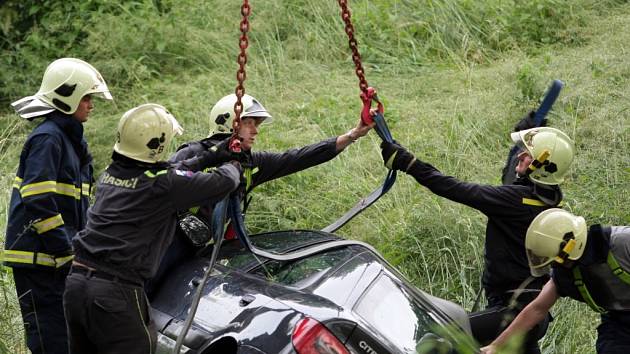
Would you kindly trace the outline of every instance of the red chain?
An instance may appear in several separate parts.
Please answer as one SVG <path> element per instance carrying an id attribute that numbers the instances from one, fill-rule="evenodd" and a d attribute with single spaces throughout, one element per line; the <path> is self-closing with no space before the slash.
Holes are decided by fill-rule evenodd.
<path id="1" fill-rule="evenodd" d="M 249 23 L 248 18 L 251 12 L 251 8 L 249 4 L 248 0 L 244 0 L 241 9 L 242 19 L 240 26 L 241 35 L 239 41 L 240 52 L 237 61 L 239 65 L 236 76 L 238 84 L 235 90 L 236 100 L 234 107 L 235 116 L 232 122 L 232 127 L 233 133 L 230 145 L 230 149 L 236 152 L 240 152 L 240 141 L 238 138 L 238 132 L 240 127 L 241 115 L 243 109 L 242 98 L 245 93 L 244 82 L 246 79 L 246 75 L 245 66 L 247 62 L 247 57 L 246 50 L 248 46 L 248 40 L 247 33 L 249 29 Z"/>
<path id="2" fill-rule="evenodd" d="M 349 46 L 352 52 L 352 58 L 355 65 L 355 72 L 359 80 L 359 87 L 361 91 L 360 97 L 363 103 L 361 118 L 365 124 L 370 124 L 373 122 L 371 105 L 373 100 L 377 102 L 377 112 L 382 115 L 384 112 L 383 104 L 378 99 L 375 89 L 368 86 L 367 80 L 365 78 L 365 73 L 361 61 L 361 57 L 358 48 L 357 42 L 354 36 L 354 30 L 351 19 L 351 14 L 347 4 L 347 0 L 337 0 L 341 8 L 341 15 L 345 25 L 345 31 L 349 39 Z"/>
<path id="3" fill-rule="evenodd" d="M 352 52 L 352 58 L 355 65 L 355 70 L 356 74 L 359 79 L 359 88 L 363 94 L 367 94 L 368 84 L 365 78 L 364 71 L 362 66 L 360 53 L 359 53 L 356 39 L 354 37 L 354 29 L 351 20 L 351 14 L 349 9 L 347 5 L 347 0 L 337 0 L 340 6 L 342 11 L 341 15 L 343 20 L 345 24 L 345 31 L 348 36 L 349 40 L 349 45 Z"/>

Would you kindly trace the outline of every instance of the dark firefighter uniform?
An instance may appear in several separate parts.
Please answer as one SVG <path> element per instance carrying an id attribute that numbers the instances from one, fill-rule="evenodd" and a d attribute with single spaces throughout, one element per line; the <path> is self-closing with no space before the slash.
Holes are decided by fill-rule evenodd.
<path id="1" fill-rule="evenodd" d="M 598 225 L 594 225 L 589 228 L 586 245 L 583 255 L 575 262 L 571 268 L 566 268 L 559 264 L 553 263 L 552 278 L 557 288 L 559 297 L 568 297 L 586 303 L 595 311 L 601 313 L 601 323 L 598 327 L 597 353 L 618 354 L 630 353 L 630 226 L 616 226 L 610 227 Z"/>
<path id="2" fill-rule="evenodd" d="M 281 153 L 268 152 L 264 151 L 258 152 L 244 152 L 246 161 L 242 163 L 247 184 L 246 189 L 247 193 L 257 186 L 271 180 L 286 176 L 312 167 L 328 161 L 340 154 L 336 149 L 336 143 L 337 137 L 334 137 L 309 145 L 296 149 L 291 149 Z M 230 137 L 225 135 L 216 136 L 204 139 L 200 141 L 189 143 L 180 148 L 176 153 L 169 161 L 175 163 L 189 160 L 194 157 L 204 153 L 219 143 L 224 139 Z"/>
<path id="3" fill-rule="evenodd" d="M 246 182 L 245 195 L 243 199 L 247 203 L 248 199 L 247 195 L 257 186 L 263 183 L 298 172 L 331 160 L 339 154 L 336 148 L 336 136 L 301 148 L 291 149 L 281 153 L 268 152 L 264 151 L 258 152 L 244 152 L 246 161 L 242 162 L 243 172 Z M 153 296 L 159 285 L 161 279 L 169 269 L 180 260 L 194 254 L 196 249 L 178 228 L 178 233 L 163 260 L 156 277 L 147 284 L 147 291 L 150 299 Z M 210 149 L 230 137 L 221 133 L 208 138 L 183 145 L 169 160 L 181 168 L 191 169 L 185 161 L 190 161 L 196 156 L 207 153 Z M 200 208 L 194 209 L 198 216 L 208 224 L 214 207 L 214 202 L 200 204 Z M 225 238 L 233 237 L 229 228 Z"/>
<path id="4" fill-rule="evenodd" d="M 239 168 L 231 164 L 224 164 L 211 173 L 185 171 L 167 167 L 166 163 L 159 166 L 142 164 L 115 153 L 114 161 L 99 178 L 95 204 L 89 209 L 87 227 L 73 239 L 76 256 L 66 286 L 64 304 L 69 331 L 70 346 L 74 353 L 152 353 L 155 346 L 156 332 L 149 317 L 149 305 L 144 294 L 143 283 L 155 274 L 159 263 L 174 235 L 177 222 L 176 213 L 206 201 L 219 201 L 237 188 L 240 180 Z"/>
<path id="5" fill-rule="evenodd" d="M 524 246 L 526 230 L 536 215 L 549 208 L 557 206 L 563 197 L 558 187 L 536 185 L 527 178 L 519 178 L 509 185 L 494 186 L 463 182 L 453 177 L 444 175 L 430 164 L 417 160 L 409 168 L 407 172 L 423 185 L 439 196 L 475 208 L 487 216 L 485 247 L 485 268 L 483 274 L 482 283 L 488 302 L 488 307 L 494 309 L 504 308 L 508 306 L 516 290 L 530 277 L 530 272 Z M 525 291 L 515 299 L 519 310 L 534 299 L 539 291 L 548 279 L 548 277 L 540 277 L 528 284 Z M 527 353 L 535 353 L 539 351 L 537 344 L 539 330 L 544 334 L 547 322 L 532 331 L 527 344 Z M 475 334 L 477 340 L 492 340 L 501 332 L 494 328 L 490 338 L 480 338 Z"/>
<path id="6" fill-rule="evenodd" d="M 16 289 L 27 334 L 28 346 L 33 353 L 67 353 L 67 338 L 62 303 L 65 279 L 73 256 L 70 239 L 85 226 L 86 215 L 93 178 L 91 159 L 86 142 L 83 138 L 83 125 L 71 116 L 53 110 L 30 134 L 23 147 L 11 197 L 3 260 L 4 264 L 13 268 Z"/>

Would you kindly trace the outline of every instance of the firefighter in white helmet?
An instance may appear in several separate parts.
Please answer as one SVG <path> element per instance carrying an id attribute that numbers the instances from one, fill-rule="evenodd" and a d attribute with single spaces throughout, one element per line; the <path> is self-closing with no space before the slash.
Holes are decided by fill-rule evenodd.
<path id="1" fill-rule="evenodd" d="M 33 122 L 35 126 L 26 141 L 22 150 L 11 196 L 4 254 L 4 264 L 13 268 L 13 274 L 24 323 L 28 347 L 33 354 L 44 353 L 68 353 L 67 338 L 62 303 L 62 293 L 72 254 L 71 240 L 76 232 L 84 228 L 93 179 L 92 157 L 83 134 L 85 123 L 93 109 L 92 96 L 111 100 L 112 96 L 101 74 L 87 62 L 73 58 L 62 58 L 51 63 L 45 71 L 40 88 L 37 93 L 14 102 L 12 106 L 20 116 Z"/>
<path id="2" fill-rule="evenodd" d="M 69 333 L 70 351 L 74 353 L 154 353 L 157 333 L 150 319 L 149 305 L 144 294 L 144 283 L 155 274 L 159 262 L 173 238 L 177 224 L 177 213 L 206 201 L 216 202 L 235 190 L 240 182 L 241 169 L 238 162 L 225 163 L 209 173 L 178 170 L 162 160 L 173 137 L 183 130 L 170 112 L 160 105 L 149 103 L 133 108 L 123 115 L 118 125 L 117 140 L 113 148 L 112 162 L 98 180 L 95 203 L 90 209 L 86 228 L 72 240 L 76 255 L 67 281 L 64 302 Z"/>
<path id="3" fill-rule="evenodd" d="M 525 246 L 531 274 L 536 277 L 547 274 L 551 267 L 551 279 L 547 282 L 539 295 L 523 310 L 503 333 L 489 346 L 482 348 L 482 353 L 493 353 L 503 345 L 515 334 L 525 332 L 541 321 L 546 314 L 560 297 L 568 297 L 587 304 L 595 311 L 601 314 L 601 324 L 597 327 L 598 335 L 596 346 L 597 353 L 630 353 L 630 226 L 616 226 L 592 225 L 588 230 L 584 219 L 561 209 L 553 208 L 540 213 L 532 222 L 527 231 Z"/>
<path id="4" fill-rule="evenodd" d="M 302 147 L 281 152 L 257 151 L 253 150 L 261 125 L 272 122 L 272 116 L 257 98 L 245 94 L 242 98 L 243 109 L 238 134 L 242 150 L 238 158 L 243 164 L 245 180 L 244 193 L 244 212 L 247 208 L 248 194 L 258 185 L 290 174 L 295 173 L 331 160 L 347 147 L 358 139 L 366 135 L 373 126 L 364 124 L 359 120 L 355 127 L 344 134 Z M 207 151 L 216 151 L 218 163 L 230 158 L 228 143 L 232 133 L 232 123 L 235 117 L 234 107 L 237 95 L 231 94 L 220 99 L 210 111 L 210 137 L 183 145 L 169 161 L 176 163 L 192 158 Z M 164 273 L 179 260 L 194 254 L 196 249 L 208 242 L 210 233 L 206 228 L 198 229 L 196 225 L 209 225 L 214 205 L 206 202 L 201 208 L 195 208 L 195 213 L 183 215 L 181 225 L 182 237 L 176 237 L 161 265 L 157 276 L 149 286 L 150 290 L 156 287 Z M 229 239 L 235 236 L 234 229 L 228 228 L 225 237 Z M 191 218 L 196 221 L 190 223 Z"/>
<path id="5" fill-rule="evenodd" d="M 381 146 L 384 162 L 387 167 L 405 172 L 432 192 L 442 197 L 477 209 L 487 216 L 485 248 L 485 268 L 483 273 L 482 284 L 489 307 L 480 313 L 471 315 L 471 322 L 475 338 L 484 345 L 492 341 L 500 331 L 499 324 L 510 319 L 513 311 L 521 310 L 544 285 L 547 279 L 538 279 L 528 284 L 525 291 L 516 296 L 514 290 L 519 288 L 529 279 L 529 269 L 524 249 L 525 235 L 527 228 L 535 216 L 546 209 L 558 206 L 563 197 L 558 184 L 563 181 L 574 158 L 574 143 L 568 136 L 555 128 L 539 127 L 513 133 L 512 138 L 521 149 L 517 154 L 516 174 L 517 178 L 513 183 L 497 186 L 464 182 L 454 177 L 445 175 L 430 164 L 420 160 L 398 143 L 383 142 Z M 537 340 L 546 332 L 546 323 L 529 333 L 528 339 L 523 348 L 525 353 L 539 353 Z M 486 325 L 490 322 L 495 323 L 494 327 Z"/>

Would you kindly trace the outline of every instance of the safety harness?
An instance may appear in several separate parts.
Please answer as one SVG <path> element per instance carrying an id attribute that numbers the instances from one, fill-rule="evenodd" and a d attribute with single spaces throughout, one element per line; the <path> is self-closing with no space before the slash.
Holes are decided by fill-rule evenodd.
<path id="1" fill-rule="evenodd" d="M 586 286 L 580 267 L 576 264 L 571 271 L 573 278 L 573 283 L 578 290 L 582 298 L 590 308 L 599 313 L 607 313 L 606 309 L 596 303 Z M 576 245 L 575 237 L 573 232 L 568 232 L 563 236 L 563 240 L 559 246 L 560 250 L 559 254 L 555 257 L 554 261 L 563 265 L 568 258 L 570 253 Z M 624 283 L 630 285 L 630 274 L 623 269 L 613 255 L 612 251 L 609 251 L 607 257 L 607 265 L 613 274 Z"/>
<path id="2" fill-rule="evenodd" d="M 599 313 L 607 313 L 606 309 L 596 303 L 591 295 L 584 282 L 582 274 L 579 266 L 575 266 L 572 271 L 573 277 L 573 283 L 577 288 L 581 296 L 590 308 Z M 630 274 L 623 269 L 613 255 L 609 250 L 607 258 L 607 264 L 614 275 L 624 283 L 630 285 Z"/>

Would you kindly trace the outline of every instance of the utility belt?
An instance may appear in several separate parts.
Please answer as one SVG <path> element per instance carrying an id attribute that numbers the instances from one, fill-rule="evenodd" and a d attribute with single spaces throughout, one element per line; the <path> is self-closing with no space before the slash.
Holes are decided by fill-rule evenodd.
<path id="1" fill-rule="evenodd" d="M 69 274 L 81 274 L 88 278 L 95 278 L 123 284 L 130 285 L 136 287 L 143 287 L 143 284 L 139 282 L 135 282 L 125 279 L 119 277 L 96 269 L 77 262 L 75 260 L 72 264 Z"/>

